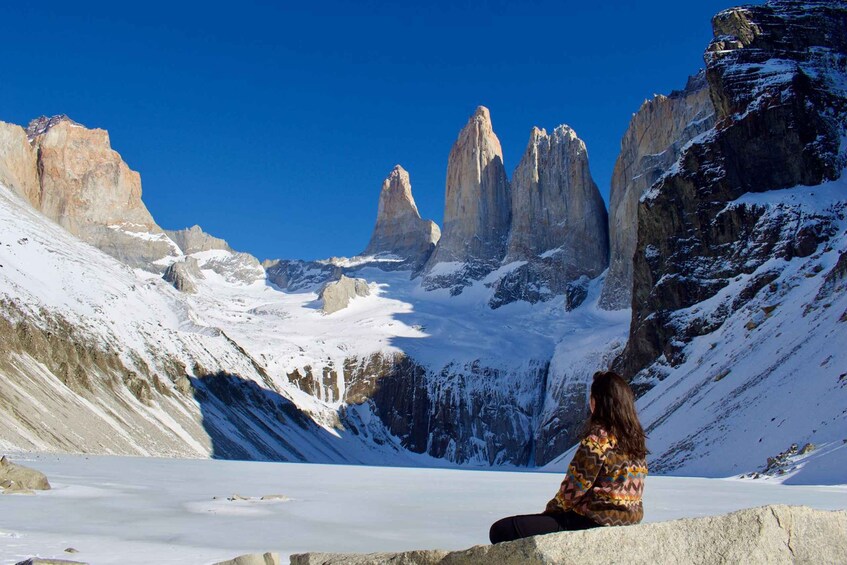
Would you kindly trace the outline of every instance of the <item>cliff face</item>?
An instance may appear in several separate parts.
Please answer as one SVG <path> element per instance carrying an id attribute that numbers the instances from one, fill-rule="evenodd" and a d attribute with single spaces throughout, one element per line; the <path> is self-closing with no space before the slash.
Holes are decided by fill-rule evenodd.
<path id="1" fill-rule="evenodd" d="M 409 173 L 398 164 L 384 181 L 381 189 L 376 224 L 369 243 L 362 255 L 370 255 L 387 254 L 395 256 L 418 266 L 428 259 L 440 237 L 440 230 L 434 222 L 422 219 L 419 213 L 413 197 Z"/>
<path id="2" fill-rule="evenodd" d="M 505 274 L 493 284 L 494 293 L 490 306 L 495 307 L 517 300 L 536 302 L 572 292 L 583 284 L 574 281 L 598 277 L 608 265 L 608 244 L 607 215 L 604 202 L 591 176 L 585 144 L 570 127 L 562 125 L 549 134 L 543 129 L 533 128 L 527 148 L 512 177 L 512 217 L 504 266 L 519 261 L 524 263 Z M 584 293 L 579 300 L 567 302 L 572 308 L 584 298 Z"/>
<path id="3" fill-rule="evenodd" d="M 233 250 L 225 240 L 213 236 L 203 231 L 201 226 L 196 225 L 180 230 L 165 230 L 165 232 L 170 239 L 176 243 L 183 253 L 188 254 L 212 250 L 221 250 L 233 252 Z"/>
<path id="4" fill-rule="evenodd" d="M 437 264 L 465 264 L 474 279 L 497 267 L 504 256 L 511 217 L 511 204 L 508 179 L 504 167 L 500 141 L 494 133 L 489 110 L 481 105 L 462 130 L 450 153 L 448 160 L 443 228 L 441 237 L 426 266 L 425 284 L 432 289 L 452 286 L 460 291 L 463 284 L 455 275 L 455 270 L 436 269 Z"/>
<path id="5" fill-rule="evenodd" d="M 39 208 L 40 196 L 40 189 L 37 172 L 37 154 L 30 144 L 25 131 L 19 126 L 0 121 L 0 184 L 4 185 L 29 202 L 35 207 Z"/>
<path id="6" fill-rule="evenodd" d="M 766 5 L 732 9 L 720 13 L 713 19 L 714 36 L 705 56 L 710 95 L 716 110 L 716 127 L 691 146 L 642 199 L 638 211 L 638 234 L 634 262 L 633 310 L 629 343 L 616 365 L 630 377 L 657 360 L 674 367 L 684 361 L 682 349 L 692 337 L 710 332 L 770 282 L 765 275 L 753 280 L 735 299 L 696 313 L 686 309 L 712 298 L 740 276 L 751 274 L 768 261 L 809 256 L 838 231 L 836 216 L 810 215 L 787 204 L 767 215 L 765 207 L 735 203 L 743 195 L 803 185 L 813 186 L 838 177 L 847 161 L 841 143 L 845 130 L 847 62 L 847 11 L 840 2 L 773 2 Z M 647 386 L 662 375 L 656 365 L 639 379 Z"/>
<path id="7" fill-rule="evenodd" d="M 141 199 L 141 184 L 140 175 L 128 167 L 117 152 L 111 149 L 108 133 L 100 129 L 88 129 L 63 115 L 50 118 L 43 117 L 31 122 L 27 129 L 27 135 L 37 157 L 35 168 L 40 188 L 38 197 L 30 200 L 34 207 L 76 236 L 133 267 L 150 268 L 153 261 L 180 253 L 155 222 Z"/>
<path id="8" fill-rule="evenodd" d="M 633 117 L 621 143 L 621 151 L 616 161 L 611 184 L 609 233 L 611 246 L 609 269 L 600 300 L 601 307 L 610 310 L 630 308 L 632 295 L 632 259 L 636 244 L 638 202 L 640 198 L 680 156 L 687 143 L 714 126 L 714 112 L 704 72 L 690 78 L 684 90 L 672 92 L 669 96 L 659 95 L 644 103 Z"/>

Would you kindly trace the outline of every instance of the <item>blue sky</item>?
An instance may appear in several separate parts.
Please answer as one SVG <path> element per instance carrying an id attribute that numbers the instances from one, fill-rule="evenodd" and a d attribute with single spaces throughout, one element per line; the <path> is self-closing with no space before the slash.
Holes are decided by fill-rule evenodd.
<path id="1" fill-rule="evenodd" d="M 684 87 L 687 76 L 702 67 L 702 54 L 711 37 L 710 18 L 715 12 L 738 3 L 722 1 L 628 3 L 620 2 L 402 2 L 296 3 L 243 1 L 235 3 L 18 2 L 4 7 L 0 24 L 3 39 L 0 120 L 22 124 L 39 115 L 65 113 L 85 125 L 109 130 L 113 147 L 142 175 L 143 199 L 161 227 L 178 228 L 194 224 L 261 258 L 311 258 L 356 254 L 365 247 L 373 227 L 381 181 L 397 162 L 409 171 L 421 215 L 442 223 L 447 154 L 458 133 L 478 104 L 489 106 L 510 176 L 524 150 L 532 125 L 550 129 L 567 122 L 587 144 L 593 175 L 607 201 L 613 164 L 629 119 L 646 97 Z"/>

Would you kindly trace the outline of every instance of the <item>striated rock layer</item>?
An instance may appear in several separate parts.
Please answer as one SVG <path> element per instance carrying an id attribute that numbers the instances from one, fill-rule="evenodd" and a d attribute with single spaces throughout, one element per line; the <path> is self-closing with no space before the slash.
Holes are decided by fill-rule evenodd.
<path id="1" fill-rule="evenodd" d="M 804 564 L 841 562 L 847 553 L 847 513 L 816 510 L 801 506 L 774 505 L 737 511 L 726 515 L 684 519 L 666 522 L 548 534 L 495 545 L 482 545 L 461 551 L 423 550 L 394 553 L 359 554 L 336 554 L 318 553 L 296 554 L 291 557 L 291 565 L 437 565 L 479 565 L 493 563 L 504 565 L 589 564 L 627 563 L 650 565 L 689 563 L 695 565 L 712 565 L 745 563 Z"/>
<path id="2" fill-rule="evenodd" d="M 456 276 L 442 276 L 435 266 L 441 263 L 459 263 L 468 265 L 475 278 L 496 268 L 504 257 L 511 218 L 511 205 L 509 183 L 504 167 L 501 145 L 493 130 L 489 110 L 480 105 L 462 130 L 449 155 L 446 184 L 444 221 L 441 238 L 427 264 L 425 283 L 430 288 L 456 287 Z"/>
<path id="3" fill-rule="evenodd" d="M 690 78 L 684 90 L 672 92 L 669 96 L 658 95 L 644 103 L 633 117 L 621 143 L 621 151 L 616 161 L 611 184 L 609 233 L 611 246 L 609 269 L 600 299 L 601 308 L 612 310 L 629 308 L 632 296 L 632 260 L 636 244 L 638 203 L 641 196 L 677 161 L 686 145 L 693 139 L 714 126 L 714 111 L 705 74 L 702 72 Z"/>
<path id="4" fill-rule="evenodd" d="M 213 236 L 203 231 L 199 225 L 194 226 L 180 230 L 165 230 L 166 235 L 177 244 L 181 251 L 186 255 L 204 251 L 215 250 L 234 251 L 225 240 Z"/>
<path id="5" fill-rule="evenodd" d="M 751 273 L 770 259 L 810 256 L 838 230 L 832 220 L 808 218 L 784 208 L 785 221 L 775 224 L 767 218 L 764 207 L 730 205 L 742 195 L 803 185 L 812 186 L 839 177 L 847 160 L 841 143 L 847 129 L 844 118 L 847 107 L 847 8 L 842 2 L 772 2 L 766 5 L 732 9 L 720 13 L 713 19 L 714 39 L 705 55 L 710 94 L 716 110 L 716 127 L 686 150 L 677 164 L 643 196 L 638 213 L 638 235 L 633 267 L 634 277 L 630 339 L 617 367 L 630 377 L 657 360 L 676 366 L 684 360 L 683 348 L 692 337 L 713 331 L 731 313 L 768 283 L 748 290 L 737 302 L 715 311 L 708 319 L 695 313 L 675 315 L 714 296 L 741 274 Z M 651 385 L 650 374 L 639 377 L 646 387 Z"/>
<path id="6" fill-rule="evenodd" d="M 384 181 L 380 194 L 376 224 L 369 243 L 362 255 L 389 254 L 418 265 L 422 264 L 428 259 L 440 237 L 440 229 L 433 221 L 422 219 L 419 213 L 413 197 L 409 174 L 404 168 L 397 164 Z"/>

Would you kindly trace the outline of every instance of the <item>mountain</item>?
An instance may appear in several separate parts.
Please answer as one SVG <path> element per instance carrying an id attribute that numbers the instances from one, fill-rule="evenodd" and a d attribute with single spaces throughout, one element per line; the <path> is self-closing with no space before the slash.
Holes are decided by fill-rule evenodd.
<path id="1" fill-rule="evenodd" d="M 451 287 L 454 294 L 458 294 L 467 283 L 468 276 L 477 279 L 498 267 L 505 253 L 511 215 L 509 182 L 504 168 L 502 150 L 499 140 L 494 132 L 489 110 L 480 105 L 460 133 L 450 152 L 448 159 L 444 217 L 442 235 L 425 268 L 425 284 L 428 289 Z"/>
<path id="2" fill-rule="evenodd" d="M 630 308 L 632 297 L 632 258 L 635 251 L 637 232 L 637 210 L 640 197 L 675 163 L 691 141 L 714 126 L 715 116 L 705 71 L 691 77 L 683 90 L 673 92 L 667 96 L 658 95 L 644 102 L 632 119 L 621 143 L 621 151 L 616 161 L 611 184 L 609 234 L 611 245 L 611 258 L 600 301 L 603 307 L 610 310 Z"/>
<path id="3" fill-rule="evenodd" d="M 409 173 L 398 164 L 384 181 L 380 194 L 376 224 L 368 245 L 361 255 L 390 255 L 411 262 L 416 268 L 426 262 L 440 238 L 440 230 L 434 222 L 422 219 L 419 213 L 413 197 Z"/>
<path id="4" fill-rule="evenodd" d="M 633 380 L 655 471 L 721 476 L 761 471 L 813 483 L 844 463 L 843 436 L 847 322 L 847 186 L 845 182 L 847 115 L 847 10 L 841 2 L 778 2 L 721 12 L 716 17 L 704 75 L 693 77 L 684 90 L 643 104 L 623 139 L 613 190 L 611 254 L 603 206 L 590 173 L 585 145 L 571 128 L 533 129 L 526 152 L 509 182 L 487 109 L 478 109 L 460 134 L 448 161 L 444 233 L 427 260 L 435 229 L 417 216 L 407 175 L 395 168 L 383 186 L 372 243 L 377 254 L 315 261 L 259 261 L 196 229 L 164 233 L 147 217 L 134 176 L 108 144 L 108 136 L 61 118 L 37 121 L 30 131 L 0 123 L 0 250 L 0 322 L 7 339 L 0 350 L 0 446 L 33 449 L 385 464 L 562 465 L 584 419 L 592 372 L 613 366 Z M 164 247 L 164 255 L 91 237 L 113 232 Z M 51 151 L 79 160 L 65 172 Z M 342 300 L 327 306 L 326 289 L 342 290 Z M 627 272 L 627 245 L 632 245 L 631 288 Z"/>

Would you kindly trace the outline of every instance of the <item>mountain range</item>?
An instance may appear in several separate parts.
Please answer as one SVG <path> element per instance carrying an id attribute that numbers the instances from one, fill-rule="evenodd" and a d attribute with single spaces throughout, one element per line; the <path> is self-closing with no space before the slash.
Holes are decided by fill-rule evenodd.
<path id="1" fill-rule="evenodd" d="M 412 194 L 411 173 L 396 164 L 380 187 L 374 233 L 360 256 L 316 261 L 254 258 L 196 227 L 162 230 L 142 202 L 141 178 L 111 147 L 108 134 L 61 116 L 38 118 L 25 127 L 0 122 L 0 324 L 4 338 L 0 351 L 0 449 L 384 464 L 557 467 L 581 430 L 592 372 L 613 367 L 632 382 L 650 441 L 652 470 L 720 477 L 757 471 L 788 474 L 807 482 L 847 462 L 847 352 L 847 205 L 847 8 L 840 2 L 774 0 L 762 6 L 735 8 L 716 14 L 703 70 L 688 78 L 683 89 L 645 101 L 629 123 L 614 170 L 608 212 L 591 174 L 586 146 L 571 127 L 531 128 L 526 151 L 509 177 L 489 109 L 479 106 L 461 129 L 448 157 L 442 226 L 420 216 Z M 776 467 L 767 461 L 796 443 L 813 447 L 788 454 Z"/>

